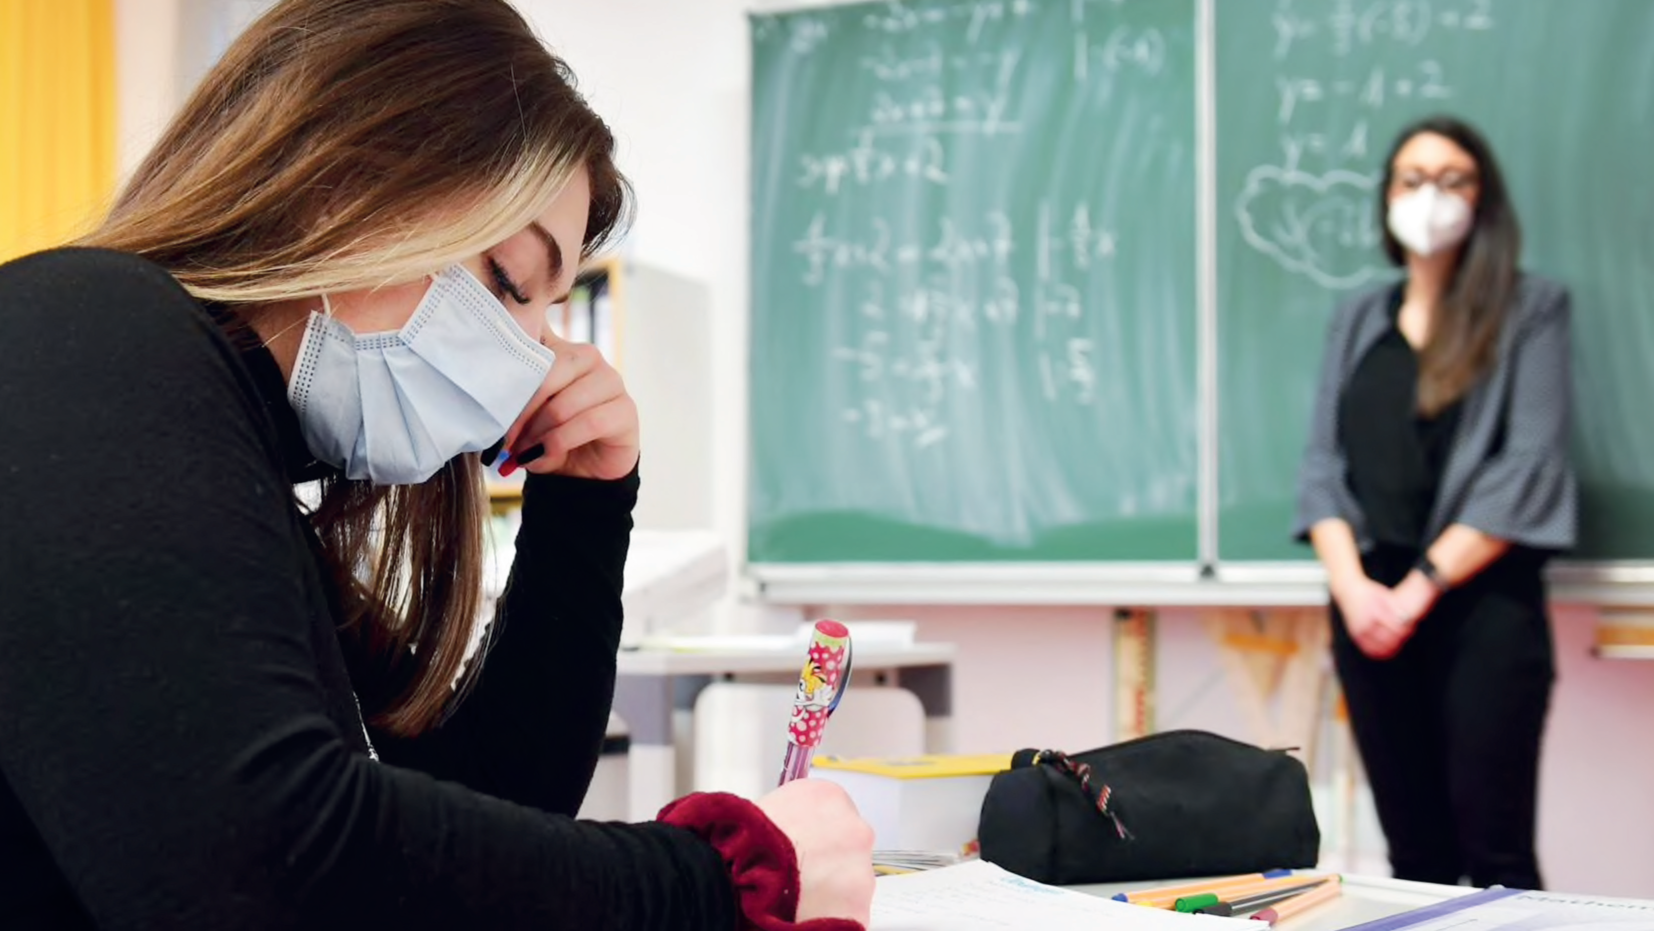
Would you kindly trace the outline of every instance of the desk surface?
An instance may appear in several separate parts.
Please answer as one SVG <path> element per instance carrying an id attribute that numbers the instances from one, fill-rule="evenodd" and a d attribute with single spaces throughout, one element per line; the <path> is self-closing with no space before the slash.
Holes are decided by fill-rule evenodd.
<path id="1" fill-rule="evenodd" d="M 805 657 L 805 645 L 801 642 L 784 648 L 718 648 L 714 642 L 703 648 L 644 648 L 620 651 L 617 658 L 618 673 L 623 676 L 702 675 L 797 672 Z M 872 644 L 854 647 L 853 661 L 855 670 L 887 669 L 952 664 L 956 654 L 955 645 L 948 643 L 915 643 L 910 645 Z"/>
<path id="2" fill-rule="evenodd" d="M 1345 875 L 1343 893 L 1338 899 L 1279 926 L 1282 931 L 1336 931 L 1477 891 L 1473 887 L 1440 885 L 1376 877 Z M 1073 887 L 1079 891 L 1102 896 L 1111 896 L 1118 892 L 1150 888 L 1170 883 L 1122 883 Z"/>

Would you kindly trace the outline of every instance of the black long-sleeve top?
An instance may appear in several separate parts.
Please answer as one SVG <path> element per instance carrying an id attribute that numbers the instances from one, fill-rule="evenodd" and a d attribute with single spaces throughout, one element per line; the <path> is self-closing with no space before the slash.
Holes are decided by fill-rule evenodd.
<path id="1" fill-rule="evenodd" d="M 1462 406 L 1458 401 L 1431 418 L 1417 413 L 1418 355 L 1399 328 L 1402 289 L 1397 285 L 1390 304 L 1390 327 L 1374 342 L 1353 371 L 1339 401 L 1338 437 L 1348 463 L 1347 485 L 1363 515 L 1368 532 L 1375 542 L 1416 552 L 1427 549 L 1426 529 L 1435 504 Z"/>
<path id="2" fill-rule="evenodd" d="M 603 825 L 571 821 L 592 775 L 611 699 L 621 618 L 620 592 L 636 484 L 531 476 L 497 638 L 474 691 L 442 728 L 410 741 L 364 732 L 316 539 L 292 494 L 296 464 L 309 460 L 274 359 L 262 348 L 233 345 L 215 318 L 154 264 L 112 252 L 59 249 L 0 266 L 0 925 L 9 929 L 140 928 L 724 929 L 736 926 L 736 905 L 727 870 L 714 848 L 688 831 L 663 824 Z"/>

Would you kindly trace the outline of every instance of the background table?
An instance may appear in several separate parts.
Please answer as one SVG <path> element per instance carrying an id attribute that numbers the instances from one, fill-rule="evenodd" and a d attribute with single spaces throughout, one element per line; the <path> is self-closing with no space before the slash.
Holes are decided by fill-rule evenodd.
<path id="1" fill-rule="evenodd" d="M 715 638 L 709 638 L 707 649 L 647 648 L 621 651 L 618 657 L 618 676 L 613 709 L 628 727 L 631 736 L 630 781 L 630 817 L 635 820 L 652 818 L 663 805 L 695 788 L 679 775 L 679 753 L 692 760 L 693 744 L 692 729 L 674 739 L 674 711 L 691 711 L 700 692 L 714 681 L 796 683 L 805 656 L 803 646 L 768 649 L 718 649 Z M 951 753 L 952 677 L 955 646 L 945 643 L 858 645 L 853 658 L 855 675 L 906 689 L 918 698 L 926 717 L 925 748 L 926 753 Z"/>

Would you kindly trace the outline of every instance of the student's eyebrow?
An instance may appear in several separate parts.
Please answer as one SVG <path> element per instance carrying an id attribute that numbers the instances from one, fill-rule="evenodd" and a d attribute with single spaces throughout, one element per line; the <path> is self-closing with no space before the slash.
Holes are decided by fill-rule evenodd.
<path id="1" fill-rule="evenodd" d="M 534 221 L 529 224 L 529 228 L 540 238 L 547 252 L 549 275 L 550 280 L 554 282 L 561 277 L 563 270 L 563 256 L 561 248 L 553 235 L 542 225 L 538 221 Z M 566 293 L 561 297 L 551 302 L 555 304 L 566 302 L 569 296 Z"/>

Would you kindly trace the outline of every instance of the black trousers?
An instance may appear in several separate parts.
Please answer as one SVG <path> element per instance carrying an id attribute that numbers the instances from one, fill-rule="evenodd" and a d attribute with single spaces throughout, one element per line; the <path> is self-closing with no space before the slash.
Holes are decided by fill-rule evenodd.
<path id="1" fill-rule="evenodd" d="M 1542 889 L 1534 842 L 1540 746 L 1554 677 L 1554 657 L 1540 554 L 1516 548 L 1461 588 L 1447 593 L 1392 660 L 1371 660 L 1351 641 L 1337 606 L 1333 604 L 1333 656 L 1397 878 L 1452 884 L 1467 876 L 1473 885 Z M 1370 577 L 1392 586 L 1408 573 L 1417 552 L 1382 546 L 1363 559 Z"/>

